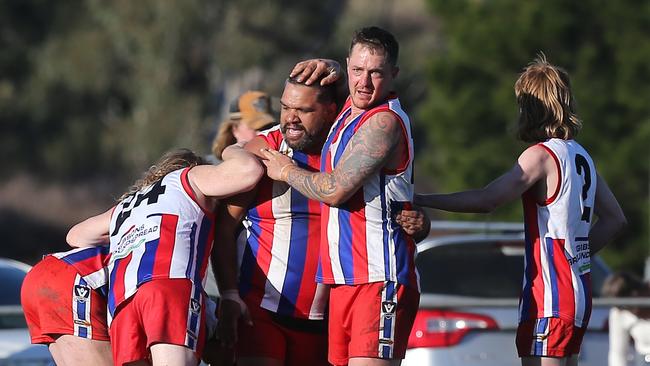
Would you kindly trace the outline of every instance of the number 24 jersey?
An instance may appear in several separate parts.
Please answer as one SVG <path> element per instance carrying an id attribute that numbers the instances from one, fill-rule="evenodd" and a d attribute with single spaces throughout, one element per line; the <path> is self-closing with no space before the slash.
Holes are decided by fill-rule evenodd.
<path id="1" fill-rule="evenodd" d="M 110 232 L 109 290 L 108 305 L 111 317 L 116 307 L 135 293 L 140 285 L 153 279 L 184 278 L 191 279 L 196 286 L 203 286 L 213 239 L 214 214 L 210 212 L 204 211 L 197 202 L 187 176 L 190 168 L 185 168 L 168 174 L 160 180 L 121 201 L 116 207 L 111 217 Z"/>

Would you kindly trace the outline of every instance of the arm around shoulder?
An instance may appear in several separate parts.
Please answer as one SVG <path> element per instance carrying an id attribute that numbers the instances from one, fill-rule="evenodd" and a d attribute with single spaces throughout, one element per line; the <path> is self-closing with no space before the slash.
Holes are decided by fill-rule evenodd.
<path id="1" fill-rule="evenodd" d="M 477 213 L 490 213 L 502 205 L 518 198 L 547 174 L 547 162 L 550 157 L 542 147 L 532 146 L 523 152 L 514 166 L 508 171 L 483 188 L 447 194 L 416 194 L 414 201 L 416 205 L 454 212 Z"/>
<path id="2" fill-rule="evenodd" d="M 204 196 L 216 198 L 221 198 L 230 196 L 239 193 L 251 190 L 261 178 L 264 172 L 261 164 L 255 156 L 242 148 L 233 145 L 224 150 L 224 162 L 216 166 L 208 165 L 200 165 L 191 169 L 189 174 L 191 182 Z"/>

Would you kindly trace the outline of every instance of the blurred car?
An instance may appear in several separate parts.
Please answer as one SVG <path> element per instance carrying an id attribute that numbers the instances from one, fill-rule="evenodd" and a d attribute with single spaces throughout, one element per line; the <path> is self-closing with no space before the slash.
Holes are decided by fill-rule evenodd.
<path id="1" fill-rule="evenodd" d="M 514 223 L 498 223 L 494 224 L 451 222 L 434 222 L 431 230 L 450 230 L 456 233 L 429 238 L 419 243 L 416 264 L 419 272 L 422 295 L 420 305 L 410 337 L 406 357 L 402 365 L 416 366 L 519 366 L 521 362 L 517 355 L 515 338 L 518 321 L 518 304 L 524 270 L 524 246 L 523 225 Z M 596 303 L 593 308 L 589 325 L 582 344 L 579 363 L 592 366 L 607 365 L 608 340 L 607 325 L 609 306 L 601 306 Z M 592 260 L 592 285 L 594 298 L 598 298 L 603 281 L 610 271 L 601 259 L 595 256 Z"/>
<path id="2" fill-rule="evenodd" d="M 46 345 L 32 345 L 20 302 L 20 290 L 24 277 L 31 267 L 26 264 L 10 259 L 0 258 L 0 302 L 0 366 L 34 366 L 55 365 Z"/>

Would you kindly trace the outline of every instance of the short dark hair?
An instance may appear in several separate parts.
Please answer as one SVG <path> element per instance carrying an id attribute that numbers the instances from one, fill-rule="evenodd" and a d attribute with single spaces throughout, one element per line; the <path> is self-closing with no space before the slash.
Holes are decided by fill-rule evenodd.
<path id="1" fill-rule="evenodd" d="M 286 83 L 297 85 L 301 85 L 306 87 L 313 88 L 318 90 L 317 101 L 322 104 L 337 103 L 337 91 L 335 83 L 332 83 L 324 85 L 320 85 L 320 81 L 328 75 L 322 75 L 318 79 L 311 84 L 307 85 L 303 82 L 298 81 L 295 77 L 290 77 L 286 79 Z"/>
<path id="2" fill-rule="evenodd" d="M 350 54 L 355 44 L 362 44 L 374 49 L 379 49 L 384 51 L 388 57 L 387 58 L 392 67 L 397 65 L 399 50 L 399 46 L 397 41 L 391 33 L 381 28 L 374 26 L 366 27 L 356 30 L 353 36 L 350 47 Z"/>

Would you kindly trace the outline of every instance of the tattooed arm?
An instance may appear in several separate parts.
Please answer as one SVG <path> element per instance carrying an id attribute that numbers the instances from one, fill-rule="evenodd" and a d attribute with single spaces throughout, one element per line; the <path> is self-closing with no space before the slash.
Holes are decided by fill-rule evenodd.
<path id="1" fill-rule="evenodd" d="M 291 186 L 309 198 L 321 201 L 332 206 L 339 206 L 350 198 L 363 184 L 367 178 L 389 163 L 390 159 L 402 144 L 402 129 L 400 123 L 395 115 L 389 112 L 379 112 L 371 117 L 356 131 L 336 167 L 331 173 L 315 173 L 300 168 L 292 164 L 290 159 L 276 151 L 268 150 L 262 151 L 267 160 L 263 161 L 267 167 L 267 173 L 272 179 L 285 181 Z"/>

